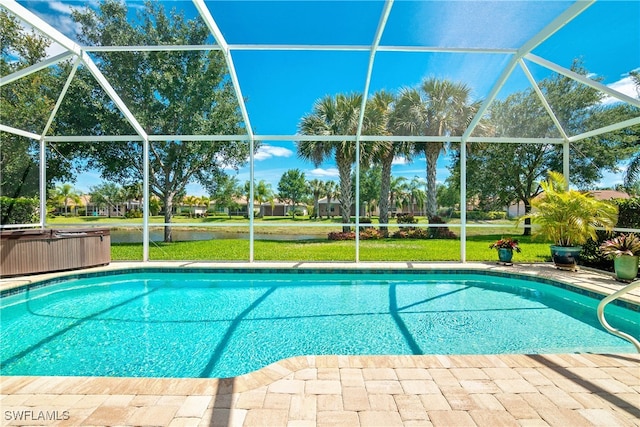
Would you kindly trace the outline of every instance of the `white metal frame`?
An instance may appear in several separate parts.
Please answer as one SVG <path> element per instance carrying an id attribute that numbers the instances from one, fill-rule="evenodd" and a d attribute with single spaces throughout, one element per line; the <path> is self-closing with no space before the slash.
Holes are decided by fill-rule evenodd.
<path id="1" fill-rule="evenodd" d="M 41 218 L 39 226 L 45 227 L 46 167 L 44 154 L 47 142 L 143 141 L 143 177 L 145 212 L 143 226 L 143 261 L 149 260 L 149 224 L 148 220 L 149 186 L 149 144 L 153 141 L 166 141 L 178 139 L 187 141 L 244 141 L 250 144 L 249 166 L 250 170 L 250 248 L 249 261 L 254 262 L 254 149 L 256 141 L 353 141 L 356 145 L 356 154 L 359 159 L 359 142 L 372 141 L 457 142 L 461 148 L 461 200 L 466 200 L 466 144 L 473 142 L 512 143 L 541 143 L 538 138 L 495 138 L 470 136 L 473 131 L 517 66 L 522 69 L 560 134 L 561 138 L 545 138 L 544 143 L 563 144 L 563 172 L 569 179 L 569 148 L 571 143 L 619 129 L 640 124 L 640 117 L 617 123 L 577 135 L 567 135 L 524 62 L 527 60 L 603 92 L 623 102 L 640 107 L 639 101 L 531 53 L 533 49 L 542 43 L 593 4 L 596 0 L 578 0 L 518 49 L 480 48 L 458 48 L 434 46 L 385 46 L 380 43 L 394 0 L 386 0 L 371 45 L 228 44 L 204 0 L 192 0 L 199 14 L 206 24 L 217 44 L 211 45 L 149 46 L 80 46 L 14 0 L 0 0 L 0 5 L 67 50 L 60 54 L 0 79 L 0 87 L 35 72 L 73 57 L 73 69 L 48 121 L 40 135 L 0 124 L 1 131 L 40 141 Z M 233 51 L 369 51 L 369 60 L 364 82 L 363 100 L 356 134 L 336 136 L 260 135 L 254 134 L 233 60 Z M 511 57 L 465 132 L 461 137 L 381 136 L 362 135 L 362 126 L 376 52 L 404 52 L 502 54 Z M 148 135 L 144 129 L 90 57 L 87 52 L 125 51 L 155 51 L 219 50 L 223 53 L 247 132 L 243 135 Z M 134 129 L 136 135 L 102 136 L 45 136 L 79 64 L 87 68 Z M 466 205 L 461 203 L 461 262 L 466 262 Z M 359 262 L 359 240 L 356 232 L 356 263 Z M 359 200 L 359 178 L 356 182 L 356 204 Z M 356 165 L 356 176 L 359 177 L 359 160 Z M 360 222 L 356 216 L 356 230 Z"/>

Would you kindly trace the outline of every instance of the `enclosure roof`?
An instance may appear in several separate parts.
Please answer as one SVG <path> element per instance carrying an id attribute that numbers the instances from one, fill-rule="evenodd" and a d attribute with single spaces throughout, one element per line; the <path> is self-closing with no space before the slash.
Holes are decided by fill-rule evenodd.
<path id="1" fill-rule="evenodd" d="M 475 98 L 482 101 L 482 106 L 463 136 L 449 139 L 455 141 L 475 140 L 474 129 L 493 101 L 528 87 L 539 91 L 537 83 L 553 72 L 565 75 L 600 91 L 608 102 L 624 102 L 639 108 L 638 95 L 624 86 L 628 73 L 640 67 L 640 3 L 633 1 L 392 1 L 213 1 L 205 0 L 156 2 L 167 10 L 174 10 L 188 18 L 198 17 L 208 26 L 210 37 L 206 45 L 118 46 L 93 46 L 80 44 L 70 13 L 74 7 L 94 7 L 97 3 L 62 0 L 52 2 L 0 0 L 4 8 L 53 41 L 49 58 L 42 63 L 2 78 L 3 85 L 68 58 L 88 69 L 124 116 L 139 139 L 176 139 L 171 135 L 149 135 L 100 67 L 95 52 L 126 50 L 219 50 L 223 52 L 243 118 L 246 134 L 238 138 L 266 140 L 301 140 L 295 128 L 301 117 L 310 111 L 315 101 L 326 95 L 357 92 L 369 95 L 378 90 L 396 91 L 419 84 L 422 79 L 430 76 L 463 81 L 473 88 Z M 552 142 L 574 141 L 640 123 L 639 117 L 572 136 L 554 116 L 553 109 L 539 93 L 541 102 L 557 126 L 557 137 Z M 63 140 L 65 136 L 48 136 L 49 121 L 37 133 L 0 124 L 0 129 L 36 139 L 47 138 Z M 580 58 L 597 79 L 575 74 L 570 69 L 575 58 Z M 132 23 L 144 3 L 126 0 Z M 374 138 L 361 135 L 362 115 L 358 132 L 350 136 L 354 141 Z M 385 137 L 392 140 L 407 137 Z M 233 136 L 212 136 L 221 139 Z"/>

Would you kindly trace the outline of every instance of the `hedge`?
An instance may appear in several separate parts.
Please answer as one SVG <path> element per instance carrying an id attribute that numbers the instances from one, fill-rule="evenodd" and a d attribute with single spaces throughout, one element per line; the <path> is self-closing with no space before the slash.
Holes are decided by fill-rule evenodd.
<path id="1" fill-rule="evenodd" d="M 4 196 L 0 196 L 0 223 L 4 225 L 9 224 L 28 224 L 36 221 L 37 211 L 39 204 L 39 200 L 36 198 L 28 198 L 24 197 L 16 198 L 12 198 Z"/>
<path id="2" fill-rule="evenodd" d="M 499 220 L 507 218 L 507 213 L 503 211 L 486 211 L 473 210 L 467 211 L 466 216 L 467 220 Z M 453 211 L 450 218 L 460 218 L 460 211 Z"/>

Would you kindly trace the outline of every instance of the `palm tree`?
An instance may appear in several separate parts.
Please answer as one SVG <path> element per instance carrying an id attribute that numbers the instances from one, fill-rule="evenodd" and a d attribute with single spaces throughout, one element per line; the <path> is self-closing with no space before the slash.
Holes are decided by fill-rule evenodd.
<path id="1" fill-rule="evenodd" d="M 254 185 L 254 203 L 258 202 L 257 203 L 259 208 L 259 217 L 263 217 L 263 209 L 262 204 L 270 200 L 274 197 L 274 194 L 270 183 L 265 182 L 264 180 L 260 180 L 257 184 Z M 244 192 L 247 204 L 247 208 L 248 210 L 250 199 L 250 181 L 246 181 L 244 185 Z"/>
<path id="2" fill-rule="evenodd" d="M 404 189 L 406 178 L 404 177 L 392 177 L 390 182 L 389 193 L 389 205 L 394 208 L 402 205 L 402 196 Z"/>
<path id="3" fill-rule="evenodd" d="M 319 100 L 314 104 L 312 113 L 305 115 L 299 125 L 299 132 L 304 135 L 354 135 L 357 130 L 362 99 L 362 95 L 354 93 L 349 95 L 339 94 L 334 97 L 327 96 Z M 351 208 L 353 201 L 351 187 L 351 177 L 352 165 L 355 161 L 356 145 L 350 141 L 298 141 L 297 146 L 298 156 L 306 160 L 311 160 L 318 167 L 324 161 L 333 156 L 338 169 L 340 182 L 340 200 L 342 223 L 349 224 Z M 350 225 L 343 225 L 343 231 L 350 231 Z"/>
<path id="4" fill-rule="evenodd" d="M 260 217 L 264 216 L 263 204 L 268 201 L 272 201 L 274 198 L 274 193 L 271 184 L 264 181 L 265 180 L 260 180 L 254 189 L 254 196 L 259 205 L 260 212 L 259 213 Z"/>
<path id="5" fill-rule="evenodd" d="M 409 197 L 410 208 L 410 212 L 413 216 L 414 212 L 414 205 L 422 205 L 424 201 L 426 196 L 425 191 L 421 190 L 424 186 L 424 181 L 416 176 L 408 183 L 407 188 L 407 193 Z"/>
<path id="6" fill-rule="evenodd" d="M 187 196 L 183 198 L 182 202 L 187 205 L 189 206 L 189 215 L 190 219 L 192 217 L 193 209 L 194 206 L 198 206 L 201 202 L 201 200 L 196 196 Z"/>
<path id="7" fill-rule="evenodd" d="M 318 218 L 319 216 L 319 200 L 325 190 L 325 184 L 322 180 L 314 179 L 309 182 L 309 189 L 312 194 L 314 203 L 314 212 L 313 217 Z"/>
<path id="8" fill-rule="evenodd" d="M 336 183 L 333 181 L 326 181 L 324 191 L 327 198 L 327 217 L 328 219 L 331 215 L 331 211 L 332 205 L 331 207 L 331 202 L 338 194 L 338 189 Z"/>
<path id="9" fill-rule="evenodd" d="M 469 124 L 479 106 L 478 102 L 473 103 L 470 99 L 471 90 L 466 84 L 430 78 L 422 82 L 420 89 L 402 89 L 396 108 L 399 116 L 396 122 L 397 129 L 409 135 L 442 136 L 461 135 Z M 427 197 L 427 216 L 431 218 L 435 216 L 437 208 L 436 175 L 437 161 L 441 152 L 445 149 L 445 142 L 430 142 L 426 143 L 416 143 L 414 148 L 416 152 L 424 152 L 426 157 Z"/>
<path id="10" fill-rule="evenodd" d="M 624 186 L 627 188 L 633 188 L 640 179 L 640 150 L 630 161 L 624 176 Z"/>
<path id="11" fill-rule="evenodd" d="M 67 183 L 68 184 L 63 184 L 56 187 L 53 193 L 53 199 L 59 204 L 63 204 L 65 209 L 65 217 L 68 213 L 68 207 L 70 202 L 76 204 L 80 202 L 80 197 L 72 185 Z"/>
<path id="12" fill-rule="evenodd" d="M 629 189 L 633 187 L 640 179 L 640 147 L 637 153 L 631 159 L 624 176 L 624 186 Z M 630 74 L 636 90 L 636 91 L 640 97 L 640 72 L 636 71 L 632 71 Z M 640 140 L 635 142 L 640 146 Z"/>
<path id="13" fill-rule="evenodd" d="M 379 206 L 379 224 L 387 224 L 389 220 L 390 195 L 391 177 L 393 160 L 399 155 L 410 159 L 412 150 L 412 144 L 403 142 L 378 142 L 375 148 L 374 159 L 381 167 Z M 372 117 L 377 118 L 375 127 L 379 130 L 378 134 L 383 135 L 396 135 L 395 112 L 396 97 L 391 93 L 384 91 L 380 91 L 375 93 L 369 102 L 367 109 L 372 112 Z M 387 230 L 387 225 L 381 225 L 380 230 L 386 234 Z"/>
<path id="14" fill-rule="evenodd" d="M 211 200 L 210 199 L 208 196 L 202 196 L 198 199 L 200 199 L 200 205 L 204 206 L 205 210 L 204 212 L 204 216 L 207 216 L 210 205 Z"/>

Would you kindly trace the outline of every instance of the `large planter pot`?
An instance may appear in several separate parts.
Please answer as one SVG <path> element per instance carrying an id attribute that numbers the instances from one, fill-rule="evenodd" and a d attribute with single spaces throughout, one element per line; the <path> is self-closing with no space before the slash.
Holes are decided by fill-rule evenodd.
<path id="1" fill-rule="evenodd" d="M 614 258 L 614 264 L 616 275 L 618 280 L 628 281 L 634 280 L 637 276 L 638 272 L 638 268 L 640 256 L 622 255 Z"/>
<path id="2" fill-rule="evenodd" d="M 498 248 L 499 261 L 503 263 L 511 263 L 511 262 L 513 255 L 513 249 L 507 248 Z"/>
<path id="3" fill-rule="evenodd" d="M 582 246 L 574 246 L 568 247 L 552 245 L 550 246 L 552 258 L 555 265 L 558 269 L 574 271 L 578 271 L 577 260 L 582 249 Z"/>

